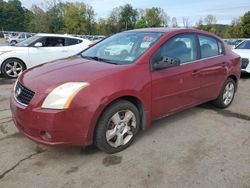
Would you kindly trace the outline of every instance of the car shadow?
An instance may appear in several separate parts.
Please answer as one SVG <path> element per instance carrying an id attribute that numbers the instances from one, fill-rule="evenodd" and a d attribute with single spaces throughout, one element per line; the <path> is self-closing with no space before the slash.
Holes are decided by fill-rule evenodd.
<path id="1" fill-rule="evenodd" d="M 250 79 L 250 73 L 241 73 L 241 78 L 243 81 L 249 79 Z"/>
<path id="2" fill-rule="evenodd" d="M 9 79 L 5 78 L 1 73 L 0 76 L 0 85 L 4 85 L 13 84 L 14 83 L 16 79 Z"/>

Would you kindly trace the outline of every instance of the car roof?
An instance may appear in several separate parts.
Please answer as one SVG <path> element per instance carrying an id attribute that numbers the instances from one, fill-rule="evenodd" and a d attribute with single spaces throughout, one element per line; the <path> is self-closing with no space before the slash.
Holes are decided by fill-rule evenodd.
<path id="1" fill-rule="evenodd" d="M 161 32 L 166 34 L 171 33 L 183 33 L 188 32 L 193 33 L 191 32 L 197 33 L 213 36 L 221 40 L 218 36 L 212 33 L 205 31 L 192 28 L 175 28 L 161 27 L 157 27 L 155 28 L 147 28 L 137 29 L 126 31 L 124 32 Z"/>
<path id="2" fill-rule="evenodd" d="M 78 39 L 83 40 L 85 40 L 79 37 L 75 37 L 71 35 L 65 34 L 55 34 L 43 33 L 40 33 L 36 34 L 37 36 L 50 37 L 65 37 Z"/>

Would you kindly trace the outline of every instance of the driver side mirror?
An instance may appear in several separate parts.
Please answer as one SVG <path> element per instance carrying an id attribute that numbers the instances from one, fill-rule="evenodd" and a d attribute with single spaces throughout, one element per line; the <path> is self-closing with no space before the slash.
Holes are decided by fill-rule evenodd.
<path id="1" fill-rule="evenodd" d="M 160 61 L 158 61 L 153 64 L 153 68 L 156 70 L 159 70 L 172 67 L 180 66 L 181 61 L 179 60 L 181 59 L 170 57 L 162 57 Z"/>
<path id="2" fill-rule="evenodd" d="M 34 47 L 42 47 L 44 45 L 40 42 L 36 42 L 34 45 Z"/>

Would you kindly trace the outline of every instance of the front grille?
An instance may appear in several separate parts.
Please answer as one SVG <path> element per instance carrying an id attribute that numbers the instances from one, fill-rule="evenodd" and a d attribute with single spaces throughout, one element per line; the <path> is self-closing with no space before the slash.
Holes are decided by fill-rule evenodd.
<path id="1" fill-rule="evenodd" d="M 247 69 L 245 68 L 247 67 L 249 63 L 249 59 L 245 58 L 242 58 L 241 64 L 241 68 L 243 69 Z"/>
<path id="2" fill-rule="evenodd" d="M 17 82 L 14 93 L 16 100 L 20 103 L 24 105 L 28 105 L 33 97 L 35 93 L 35 92 L 32 91 L 23 85 L 19 82 Z"/>

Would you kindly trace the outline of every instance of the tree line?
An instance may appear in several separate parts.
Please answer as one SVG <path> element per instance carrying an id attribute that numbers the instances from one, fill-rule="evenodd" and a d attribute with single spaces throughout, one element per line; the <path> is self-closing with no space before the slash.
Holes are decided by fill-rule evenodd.
<path id="1" fill-rule="evenodd" d="M 92 6 L 82 2 L 63 2 L 60 0 L 45 0 L 42 8 L 36 5 L 32 5 L 30 9 L 24 8 L 19 0 L 9 0 L 8 2 L 0 0 L 0 30 L 18 31 L 22 31 L 38 33 L 38 32 L 53 33 L 83 34 L 86 35 L 90 34 L 109 35 L 122 31 L 138 28 L 155 27 L 179 27 L 176 17 L 170 18 L 163 8 L 155 7 L 144 9 L 138 9 L 134 8 L 129 4 L 112 9 L 108 17 L 106 18 L 100 18 L 96 20 L 96 14 Z M 217 20 L 215 16 L 211 15 L 207 15 L 206 17 L 202 18 L 193 26 L 191 25 L 193 24 L 189 17 L 182 17 L 182 24 L 184 27 L 193 27 L 214 33 L 224 38 L 246 38 L 250 37 L 250 11 L 245 13 L 242 17 L 234 19 L 230 25 L 225 25 L 217 24 Z"/>

